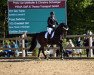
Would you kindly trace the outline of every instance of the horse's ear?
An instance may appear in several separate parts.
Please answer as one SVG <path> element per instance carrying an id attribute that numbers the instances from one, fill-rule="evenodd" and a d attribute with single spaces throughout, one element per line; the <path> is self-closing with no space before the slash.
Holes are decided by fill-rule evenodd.
<path id="1" fill-rule="evenodd" d="M 60 23 L 60 27 L 65 27 L 65 24 L 64 23 Z"/>
<path id="2" fill-rule="evenodd" d="M 62 23 L 60 23 L 59 26 L 62 26 Z"/>
<path id="3" fill-rule="evenodd" d="M 64 22 L 63 25 L 64 27 L 67 26 Z"/>

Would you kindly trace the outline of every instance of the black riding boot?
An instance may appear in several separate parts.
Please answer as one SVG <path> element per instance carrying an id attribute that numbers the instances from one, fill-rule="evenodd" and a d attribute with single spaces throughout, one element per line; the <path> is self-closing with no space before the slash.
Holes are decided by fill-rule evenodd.
<path id="1" fill-rule="evenodd" d="M 51 34 L 48 33 L 47 38 L 49 41 L 51 38 Z"/>

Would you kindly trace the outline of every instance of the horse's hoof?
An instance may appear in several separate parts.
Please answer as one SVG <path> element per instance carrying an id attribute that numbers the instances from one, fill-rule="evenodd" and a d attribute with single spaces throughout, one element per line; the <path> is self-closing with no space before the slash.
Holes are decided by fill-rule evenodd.
<path id="1" fill-rule="evenodd" d="M 64 60 L 64 58 L 60 58 L 63 60 Z"/>
<path id="2" fill-rule="evenodd" d="M 40 56 L 38 59 L 41 60 Z"/>
<path id="3" fill-rule="evenodd" d="M 49 60 L 51 59 L 46 59 Z"/>
<path id="4" fill-rule="evenodd" d="M 49 60 L 49 58 L 45 58 L 48 60 Z"/>

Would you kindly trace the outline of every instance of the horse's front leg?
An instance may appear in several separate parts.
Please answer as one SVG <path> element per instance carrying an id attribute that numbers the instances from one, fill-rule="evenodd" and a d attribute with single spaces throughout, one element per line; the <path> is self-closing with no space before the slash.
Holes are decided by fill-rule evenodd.
<path id="1" fill-rule="evenodd" d="M 39 49 L 38 56 L 39 58 L 40 55 L 41 50 L 46 60 L 47 57 L 44 52 L 44 47 L 40 47 Z"/>
<path id="2" fill-rule="evenodd" d="M 63 59 L 64 54 L 64 50 L 62 44 L 63 43 L 59 43 L 60 49 L 60 58 Z"/>
<path id="3" fill-rule="evenodd" d="M 47 56 L 45 54 L 44 49 L 45 48 L 42 48 L 42 52 L 46 60 Z"/>

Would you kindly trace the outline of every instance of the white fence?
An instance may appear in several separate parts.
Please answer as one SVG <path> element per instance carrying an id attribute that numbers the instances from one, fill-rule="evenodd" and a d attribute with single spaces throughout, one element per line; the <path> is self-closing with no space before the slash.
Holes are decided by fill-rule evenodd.
<path id="1" fill-rule="evenodd" d="M 89 49 L 89 53 L 90 57 L 93 57 L 93 52 L 94 46 L 92 44 L 94 35 L 90 34 L 88 35 L 67 35 L 66 38 L 70 38 L 83 37 L 88 37 L 89 39 L 89 47 L 75 47 L 65 48 L 68 49 Z"/>
<path id="2" fill-rule="evenodd" d="M 93 57 L 93 51 L 94 47 L 92 45 L 92 40 L 93 42 L 92 37 L 93 39 L 94 35 L 67 35 L 66 38 L 70 38 L 83 37 L 88 37 L 89 39 L 89 47 L 71 47 L 67 49 L 89 49 L 90 58 L 91 57 Z M 25 48 L 25 40 L 27 39 L 31 39 L 31 37 L 25 38 L 24 37 L 20 38 L 16 37 L 18 38 L 0 38 L 0 40 L 22 40 L 22 48 L 10 48 L 12 51 L 13 50 L 21 49 L 22 51 L 22 57 L 26 57 L 25 52 L 25 50 L 28 48 Z M 4 48 L 0 48 L 2 50 L 9 49 L 9 48 Z"/>
<path id="3" fill-rule="evenodd" d="M 0 50 L 10 50 L 8 49 L 13 50 L 21 50 L 23 51 L 19 53 L 22 53 L 22 57 L 26 57 L 25 52 L 26 49 L 29 49 L 27 48 L 25 48 L 25 42 L 26 38 L 28 41 L 30 39 L 31 41 L 31 37 L 23 38 L 25 37 L 19 38 L 21 37 L 17 37 L 15 38 L 0 38 L 0 40 L 4 42 L 5 40 L 9 40 L 13 41 L 11 40 L 20 41 L 18 40 L 23 41 L 20 43 L 22 43 L 20 48 L 2 48 L 1 46 Z"/>

